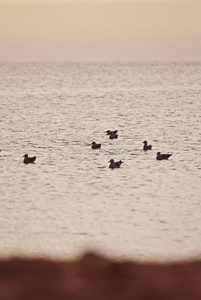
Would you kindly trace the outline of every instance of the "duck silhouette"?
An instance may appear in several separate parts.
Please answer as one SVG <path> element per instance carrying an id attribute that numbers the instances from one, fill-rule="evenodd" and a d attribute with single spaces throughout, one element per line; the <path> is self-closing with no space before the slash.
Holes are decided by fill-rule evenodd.
<path id="1" fill-rule="evenodd" d="M 142 142 L 144 143 L 143 149 L 144 151 L 151 150 L 152 149 L 152 145 L 148 145 L 147 142 L 147 141 Z"/>
<path id="2" fill-rule="evenodd" d="M 94 149 L 100 149 L 101 148 L 101 144 L 97 144 L 96 142 L 92 142 L 91 145 L 92 145 L 91 148 Z"/>
<path id="3" fill-rule="evenodd" d="M 24 157 L 24 161 L 22 161 L 26 164 L 30 163 L 34 163 L 35 159 L 36 161 L 36 156 L 33 157 L 29 157 L 28 154 L 26 154 L 22 157 Z"/>
<path id="4" fill-rule="evenodd" d="M 161 152 L 157 152 L 157 154 L 156 159 L 159 160 L 166 160 L 171 156 L 173 155 L 171 154 L 161 154 Z"/>
<path id="5" fill-rule="evenodd" d="M 108 162 L 110 163 L 109 168 L 113 168 L 112 169 L 116 168 L 120 168 L 120 167 L 123 162 L 121 160 L 116 162 L 112 159 Z"/>

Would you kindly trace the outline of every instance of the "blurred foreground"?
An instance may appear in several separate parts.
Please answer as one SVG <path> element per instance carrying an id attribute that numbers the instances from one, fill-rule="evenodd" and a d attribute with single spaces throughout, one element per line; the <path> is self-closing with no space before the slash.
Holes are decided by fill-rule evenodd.
<path id="1" fill-rule="evenodd" d="M 75 300 L 81 299 L 94 300 L 133 300 L 137 299 L 150 300 L 185 300 L 189 299 L 196 300 L 201 299 L 201 261 L 188 262 L 184 263 L 171 263 L 167 264 L 155 263 L 117 262 L 89 252 L 79 259 L 72 261 L 57 261 L 38 259 L 23 259 L 19 258 L 0 261 L 0 300 L 30 300 L 35 299 L 40 300 L 53 299 L 58 300 L 62 299 Z"/>

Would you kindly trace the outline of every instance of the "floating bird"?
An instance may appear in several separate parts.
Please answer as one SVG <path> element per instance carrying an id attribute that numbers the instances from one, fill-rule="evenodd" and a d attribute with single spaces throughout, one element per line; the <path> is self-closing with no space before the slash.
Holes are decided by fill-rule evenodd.
<path id="1" fill-rule="evenodd" d="M 116 162 L 115 163 L 113 159 L 112 159 L 108 162 L 110 163 L 109 168 L 115 169 L 113 168 L 120 168 L 120 167 L 123 162 L 121 160 Z"/>
<path id="2" fill-rule="evenodd" d="M 156 159 L 159 160 L 166 160 L 171 156 L 173 155 L 171 154 L 162 154 L 159 152 L 157 152 L 157 154 Z"/>
<path id="3" fill-rule="evenodd" d="M 96 142 L 92 142 L 91 145 L 92 145 L 91 148 L 94 149 L 100 149 L 101 148 L 101 144 L 96 144 Z"/>
<path id="4" fill-rule="evenodd" d="M 151 150 L 152 149 L 152 145 L 147 145 L 147 141 L 142 142 L 144 143 L 143 150 L 148 151 L 146 150 Z"/>
<path id="5" fill-rule="evenodd" d="M 34 163 L 35 159 L 36 161 L 36 156 L 32 157 L 28 157 L 28 154 L 26 154 L 22 157 L 24 157 L 24 161 L 22 161 L 26 164 L 30 163 Z"/>
<path id="6" fill-rule="evenodd" d="M 118 134 L 113 133 L 115 132 L 110 132 L 110 134 L 109 138 L 112 139 L 117 139 L 118 138 Z"/>
<path id="7" fill-rule="evenodd" d="M 104 132 L 108 134 L 106 135 L 110 135 L 111 133 L 116 134 L 117 134 L 118 130 L 110 131 L 112 130 L 108 130 Z"/>

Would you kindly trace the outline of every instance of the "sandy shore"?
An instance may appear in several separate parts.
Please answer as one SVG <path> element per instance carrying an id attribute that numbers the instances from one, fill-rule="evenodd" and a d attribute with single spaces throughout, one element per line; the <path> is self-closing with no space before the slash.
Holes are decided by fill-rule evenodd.
<path id="1" fill-rule="evenodd" d="M 80 299 L 95 300 L 133 300 L 137 299 L 144 300 L 201 300 L 201 261 L 197 261 L 182 263 L 171 263 L 167 264 L 155 263 L 137 263 L 132 261 L 124 262 L 117 262 L 89 252 L 79 259 L 72 261 L 56 261 L 40 259 L 27 259 L 15 258 L 4 260 L 0 260 L 0 300 L 30 300 L 34 299 L 41 300 L 47 300 L 51 299 L 60 300 L 76 300 Z"/>

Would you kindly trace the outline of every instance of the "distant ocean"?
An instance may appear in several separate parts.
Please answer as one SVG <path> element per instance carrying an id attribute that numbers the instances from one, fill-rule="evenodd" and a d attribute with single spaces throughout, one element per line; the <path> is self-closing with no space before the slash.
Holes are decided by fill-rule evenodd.
<path id="1" fill-rule="evenodd" d="M 72 258 L 90 248 L 117 259 L 158 260 L 183 260 L 201 257 L 201 73 L 201 62 L 144 62 L 88 63 L 84 62 L 38 63 L 5 63 L 0 63 L 0 126 L 1 130 L 0 153 L 0 242 L 0 256 L 24 255 L 29 256 L 42 256 L 50 258 Z M 23 156 L 26 152 L 31 156 L 37 155 L 35 164 L 23 165 Z M 108 168 L 110 158 L 123 161 L 121 168 L 112 170 Z M 156 161 L 157 151 L 173 154 L 167 161 Z M 111 141 L 104 131 L 118 129 L 119 138 Z M 146 152 L 142 150 L 144 140 L 153 145 L 151 150 Z M 93 150 L 90 144 L 94 141 L 102 144 L 101 149 Z"/>

